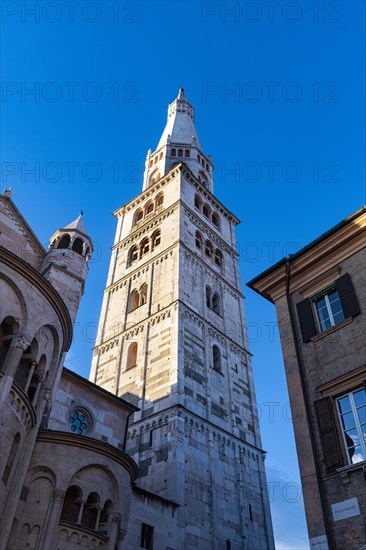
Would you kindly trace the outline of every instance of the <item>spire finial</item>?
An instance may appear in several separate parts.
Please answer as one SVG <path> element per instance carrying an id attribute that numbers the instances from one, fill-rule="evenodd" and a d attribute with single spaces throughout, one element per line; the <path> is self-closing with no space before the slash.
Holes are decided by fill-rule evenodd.
<path id="1" fill-rule="evenodd" d="M 177 99 L 185 99 L 184 90 L 185 89 L 181 87 L 179 90 Z"/>

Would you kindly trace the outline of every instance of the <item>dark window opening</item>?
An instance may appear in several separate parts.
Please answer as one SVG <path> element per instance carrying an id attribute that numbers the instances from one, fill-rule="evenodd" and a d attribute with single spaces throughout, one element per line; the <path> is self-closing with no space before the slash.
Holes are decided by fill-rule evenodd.
<path id="1" fill-rule="evenodd" d="M 142 522 L 141 527 L 140 547 L 147 550 L 153 550 L 153 527 L 149 525 L 143 523 Z"/>

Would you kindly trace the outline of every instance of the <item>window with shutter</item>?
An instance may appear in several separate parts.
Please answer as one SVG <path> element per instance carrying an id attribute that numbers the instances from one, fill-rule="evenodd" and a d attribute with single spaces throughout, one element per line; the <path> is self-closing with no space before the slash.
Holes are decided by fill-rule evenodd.
<path id="1" fill-rule="evenodd" d="M 343 462 L 338 440 L 333 413 L 331 398 L 329 397 L 324 397 L 314 402 L 314 404 L 318 421 L 319 431 L 323 453 L 325 467 L 327 472 L 331 472 L 340 467 L 343 466 Z"/>
<path id="2" fill-rule="evenodd" d="M 297 304 L 297 308 L 302 336 L 304 342 L 308 342 L 311 338 L 317 334 L 317 330 L 313 314 L 312 304 L 309 298 L 305 299 Z"/>
<path id="3" fill-rule="evenodd" d="M 359 308 L 354 290 L 351 279 L 349 274 L 347 273 L 335 281 L 335 287 L 338 292 L 342 306 L 345 318 L 353 317 L 359 313 Z"/>

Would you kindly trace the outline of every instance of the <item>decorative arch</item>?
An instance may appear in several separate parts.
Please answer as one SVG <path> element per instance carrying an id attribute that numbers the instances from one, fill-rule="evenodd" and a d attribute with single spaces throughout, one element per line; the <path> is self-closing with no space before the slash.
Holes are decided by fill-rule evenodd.
<path id="1" fill-rule="evenodd" d="M 82 255 L 83 251 L 83 247 L 84 243 L 82 239 L 78 238 L 76 238 L 73 243 L 72 248 L 72 250 L 81 255 Z"/>
<path id="2" fill-rule="evenodd" d="M 145 283 L 141 286 L 140 291 L 140 305 L 143 305 L 147 303 L 147 299 L 148 285 Z"/>
<path id="3" fill-rule="evenodd" d="M 219 215 L 215 212 L 214 212 L 211 219 L 214 226 L 215 225 L 219 230 L 220 228 L 220 220 Z"/>
<path id="4" fill-rule="evenodd" d="M 71 240 L 71 238 L 69 234 L 66 234 L 62 236 L 57 245 L 57 249 L 66 249 L 69 247 Z"/>
<path id="5" fill-rule="evenodd" d="M 60 522 L 65 521 L 71 523 L 77 523 L 79 519 L 80 506 L 81 504 L 83 494 L 81 488 L 77 485 L 71 485 L 67 490 L 65 494 L 63 505 L 60 518 Z"/>
<path id="6" fill-rule="evenodd" d="M 98 507 L 100 504 L 100 498 L 97 492 L 93 491 L 88 496 L 86 503 L 84 504 L 81 521 L 82 525 L 90 529 L 96 529 L 97 525 L 97 517 Z"/>
<path id="7" fill-rule="evenodd" d="M 211 216 L 211 210 L 208 204 L 206 203 L 205 203 L 202 208 L 202 211 L 205 217 L 209 219 Z"/>
<path id="8" fill-rule="evenodd" d="M 134 217 L 134 224 L 132 225 L 136 225 L 139 222 L 144 218 L 144 212 L 142 208 L 140 208 L 135 212 Z"/>
<path id="9" fill-rule="evenodd" d="M 205 290 L 206 298 L 206 306 L 210 308 L 211 308 L 211 304 L 212 294 L 211 288 L 208 286 L 207 285 Z"/>

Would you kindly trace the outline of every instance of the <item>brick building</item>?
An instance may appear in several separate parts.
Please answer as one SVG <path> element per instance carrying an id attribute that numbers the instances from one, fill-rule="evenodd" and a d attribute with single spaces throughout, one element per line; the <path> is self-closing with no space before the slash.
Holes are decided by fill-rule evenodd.
<path id="1" fill-rule="evenodd" d="M 276 308 L 293 420 L 310 543 L 312 549 L 359 550 L 366 542 L 366 337 L 366 241 L 365 237 L 366 209 L 362 208 L 295 254 L 282 260 L 249 282 L 248 286 L 273 303 Z"/>

